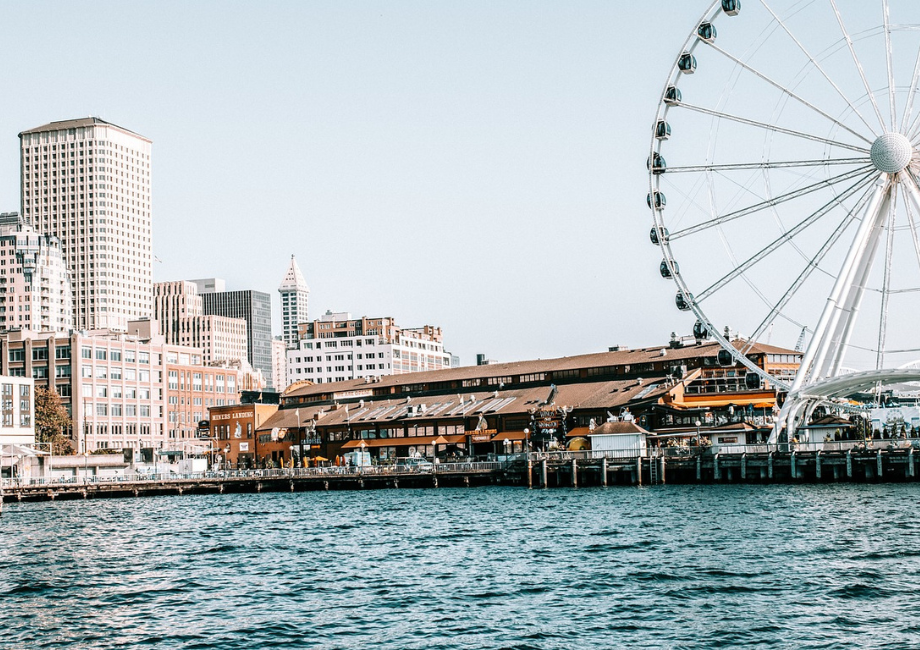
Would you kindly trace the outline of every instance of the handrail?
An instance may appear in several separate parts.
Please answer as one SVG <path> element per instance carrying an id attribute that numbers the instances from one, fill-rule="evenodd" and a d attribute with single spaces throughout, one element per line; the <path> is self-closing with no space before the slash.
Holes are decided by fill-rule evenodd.
<path id="1" fill-rule="evenodd" d="M 203 472 L 180 474 L 175 472 L 102 476 L 77 476 L 69 477 L 0 479 L 0 485 L 7 487 L 32 487 L 135 483 L 145 485 L 153 483 L 177 483 L 189 481 L 211 481 L 257 479 L 284 479 L 344 476 L 400 476 L 426 474 L 436 474 L 440 475 L 499 471 L 505 467 L 505 462 L 486 462 L 429 463 L 359 466 L 340 466 L 300 468 L 238 470 L 211 470 Z"/>

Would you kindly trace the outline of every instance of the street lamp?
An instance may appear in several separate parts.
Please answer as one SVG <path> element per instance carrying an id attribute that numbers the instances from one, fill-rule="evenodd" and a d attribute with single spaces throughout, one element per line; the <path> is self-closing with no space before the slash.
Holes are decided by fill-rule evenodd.
<path id="1" fill-rule="evenodd" d="M 696 430 L 696 437 L 697 447 L 700 448 L 701 446 L 701 439 L 700 428 L 702 423 L 698 418 L 695 422 Z"/>
<path id="2" fill-rule="evenodd" d="M 524 448 L 522 451 L 525 453 L 529 453 L 530 445 L 530 429 L 525 427 L 524 431 L 525 437 L 524 444 Z"/>

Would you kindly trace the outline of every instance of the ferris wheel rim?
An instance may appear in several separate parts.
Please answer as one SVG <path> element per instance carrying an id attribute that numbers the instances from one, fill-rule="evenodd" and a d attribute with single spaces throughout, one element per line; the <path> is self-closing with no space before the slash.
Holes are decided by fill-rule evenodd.
<path id="1" fill-rule="evenodd" d="M 806 137 L 834 148 L 838 152 L 843 149 L 864 155 L 847 158 L 827 157 L 810 161 L 793 160 L 750 163 L 750 168 L 777 168 L 784 165 L 825 167 L 839 165 L 846 170 L 827 179 L 815 180 L 812 185 L 767 197 L 761 207 L 773 206 L 777 201 L 792 200 L 809 191 L 850 181 L 845 199 L 855 199 L 852 205 L 863 208 L 880 174 L 905 176 L 900 181 L 917 185 L 917 177 L 906 168 L 910 161 L 898 161 L 899 168 L 888 171 L 880 167 L 873 154 L 881 138 L 892 133 L 898 133 L 902 150 L 905 139 L 912 154 L 917 149 L 914 140 L 920 139 L 920 113 L 912 114 L 920 72 L 920 51 L 917 56 L 904 112 L 898 120 L 891 48 L 891 31 L 887 0 L 882 0 L 885 26 L 862 30 L 884 33 L 886 44 L 887 89 L 890 112 L 887 124 L 872 88 L 867 80 L 853 46 L 853 35 L 847 30 L 835 1 L 830 0 L 841 28 L 846 46 L 852 55 L 872 107 L 871 113 L 864 117 L 858 108 L 824 71 L 820 63 L 796 40 L 797 45 L 808 58 L 808 63 L 832 84 L 847 106 L 869 130 L 868 137 L 774 82 L 737 57 L 713 43 L 707 45 L 786 93 L 790 97 L 806 105 L 868 146 L 864 146 L 806 134 L 783 128 L 773 130 L 785 135 Z M 656 157 L 663 161 L 663 140 L 656 137 L 656 130 L 672 110 L 679 108 L 698 111 L 716 118 L 739 121 L 745 118 L 680 100 L 679 88 L 682 73 L 679 66 L 686 55 L 693 56 L 704 40 L 698 33 L 704 23 L 714 23 L 723 11 L 723 0 L 715 0 L 702 14 L 682 46 L 670 69 L 660 96 L 651 131 L 649 151 L 648 198 L 653 218 L 653 242 L 658 232 L 658 246 L 662 254 L 662 275 L 665 268 L 678 289 L 677 298 L 683 297 L 689 311 L 705 326 L 711 336 L 739 362 L 775 386 L 787 390 L 793 387 L 789 382 L 768 372 L 748 359 L 746 355 L 758 341 L 752 336 L 746 347 L 739 349 L 720 333 L 719 328 L 701 305 L 712 286 L 694 293 L 679 270 L 679 258 L 672 249 L 672 243 L 709 227 L 717 227 L 730 220 L 743 217 L 745 210 L 759 210 L 757 205 L 716 216 L 711 224 L 695 224 L 670 234 L 663 215 L 664 209 L 656 204 L 661 193 L 660 173 L 673 174 L 740 170 L 742 165 L 719 165 L 709 161 L 704 165 L 667 167 L 666 172 L 656 173 L 654 167 Z M 920 221 L 920 205 L 915 216 L 911 211 L 909 196 L 902 196 L 912 232 L 916 232 L 915 217 Z M 764 0 L 762 4 L 789 36 L 796 39 Z M 747 119 L 748 126 L 764 128 L 770 126 Z M 896 197 L 909 192 L 901 187 L 892 194 Z M 676 101 L 668 95 L 672 89 L 679 90 Z M 835 234 L 834 245 L 847 228 Z M 850 209 L 850 217 L 859 211 L 855 207 Z M 877 118 L 878 124 L 874 124 L 866 117 Z M 760 323 L 759 334 L 763 334 L 764 323 Z M 735 276 L 745 275 L 742 268 Z"/>

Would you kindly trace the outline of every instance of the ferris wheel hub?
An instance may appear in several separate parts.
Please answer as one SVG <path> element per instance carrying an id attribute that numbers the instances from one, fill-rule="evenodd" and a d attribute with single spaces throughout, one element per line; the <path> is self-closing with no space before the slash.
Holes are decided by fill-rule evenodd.
<path id="1" fill-rule="evenodd" d="M 871 146 L 870 157 L 875 167 L 880 171 L 893 174 L 901 171 L 907 167 L 913 157 L 913 148 L 909 139 L 902 134 L 894 132 L 887 132 L 878 137 Z"/>

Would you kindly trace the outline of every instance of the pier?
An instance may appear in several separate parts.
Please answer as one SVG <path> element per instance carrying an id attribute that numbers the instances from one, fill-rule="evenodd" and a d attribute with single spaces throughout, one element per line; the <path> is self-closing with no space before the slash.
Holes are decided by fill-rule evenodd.
<path id="1" fill-rule="evenodd" d="M 405 488 L 447 488 L 507 485 L 534 489 L 681 484 L 739 484 L 865 482 L 914 482 L 920 477 L 920 451 L 913 446 L 873 448 L 849 443 L 834 443 L 794 449 L 758 446 L 739 446 L 728 450 L 651 448 L 639 452 L 536 452 L 512 456 L 496 462 L 467 462 L 432 464 L 428 467 L 408 466 L 326 467 L 302 469 L 239 470 L 182 475 L 168 474 L 144 476 L 84 477 L 68 480 L 3 481 L 1 501 L 10 502 L 136 497 L 166 495 L 396 489 Z"/>

